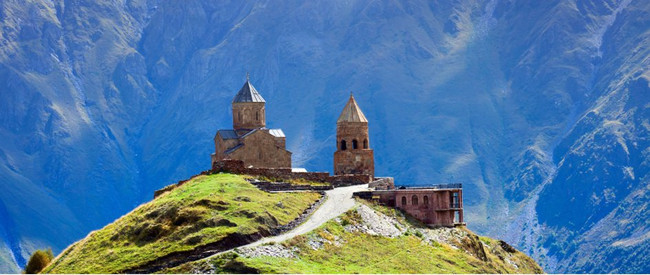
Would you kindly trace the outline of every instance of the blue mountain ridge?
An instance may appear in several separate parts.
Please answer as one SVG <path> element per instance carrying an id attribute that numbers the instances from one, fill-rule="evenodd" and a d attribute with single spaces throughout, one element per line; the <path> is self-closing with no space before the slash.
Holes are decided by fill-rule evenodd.
<path id="1" fill-rule="evenodd" d="M 208 169 L 215 130 L 231 125 L 230 102 L 249 71 L 252 83 L 267 101 L 267 125 L 284 130 L 295 166 L 317 171 L 331 171 L 335 140 L 335 121 L 351 90 L 370 122 L 371 147 L 375 150 L 376 175 L 394 176 L 399 185 L 422 185 L 446 182 L 464 182 L 467 226 L 477 233 L 506 240 L 538 261 L 549 272 L 650 272 L 649 258 L 648 191 L 650 80 L 650 2 L 634 0 L 511 1 L 507 0 L 475 1 L 164 1 L 149 0 L 99 1 L 27 1 L 5 0 L 0 2 L 0 192 L 0 255 L 0 272 L 17 272 L 34 249 L 52 247 L 55 253 L 151 198 L 153 190 Z"/>

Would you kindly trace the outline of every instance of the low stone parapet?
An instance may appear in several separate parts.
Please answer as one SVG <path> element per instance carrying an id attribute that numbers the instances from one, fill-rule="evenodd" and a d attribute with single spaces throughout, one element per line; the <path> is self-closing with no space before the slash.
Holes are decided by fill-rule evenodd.
<path id="1" fill-rule="evenodd" d="M 332 185 L 297 185 L 284 182 L 273 182 L 263 181 L 249 180 L 250 183 L 254 185 L 261 190 L 269 192 L 288 191 L 324 191 L 333 189 Z"/>
<path id="2" fill-rule="evenodd" d="M 212 172 L 225 172 L 239 174 L 245 174 L 255 176 L 261 176 L 273 179 L 282 179 L 286 180 L 297 179 L 303 179 L 308 181 L 321 182 L 327 182 L 336 187 L 345 186 L 370 183 L 373 179 L 371 175 L 359 175 L 355 174 L 345 175 L 337 175 L 331 176 L 326 172 L 292 172 L 291 168 L 265 168 L 245 167 L 244 161 L 238 160 L 227 160 L 214 161 L 213 165 Z"/>
<path id="3" fill-rule="evenodd" d="M 372 176 L 363 174 L 361 175 L 353 174 L 350 174 L 346 175 L 337 175 L 331 176 L 328 178 L 328 182 L 330 182 L 333 186 L 338 187 L 350 186 L 353 185 L 366 184 L 372 181 Z"/>

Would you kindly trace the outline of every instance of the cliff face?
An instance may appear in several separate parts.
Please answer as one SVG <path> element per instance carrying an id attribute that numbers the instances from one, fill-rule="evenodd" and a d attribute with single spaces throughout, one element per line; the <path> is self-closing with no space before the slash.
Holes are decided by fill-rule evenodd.
<path id="1" fill-rule="evenodd" d="M 371 147 L 375 150 L 376 175 L 394 175 L 398 184 L 426 184 L 438 182 L 464 182 L 467 222 L 474 231 L 503 239 L 537 258 L 547 271 L 582 272 L 649 272 L 643 262 L 648 241 L 646 219 L 648 108 L 649 4 L 644 1 L 445 1 L 351 1 L 336 4 L 329 1 L 288 2 L 124 0 L 115 2 L 77 1 L 7 1 L 0 3 L 0 197 L 0 271 L 17 271 L 33 249 L 52 246 L 55 252 L 147 200 L 153 190 L 206 169 L 215 129 L 232 124 L 228 105 L 248 70 L 252 81 L 267 101 L 267 123 L 284 130 L 295 165 L 314 170 L 330 170 L 337 116 L 351 89 L 370 122 Z"/>

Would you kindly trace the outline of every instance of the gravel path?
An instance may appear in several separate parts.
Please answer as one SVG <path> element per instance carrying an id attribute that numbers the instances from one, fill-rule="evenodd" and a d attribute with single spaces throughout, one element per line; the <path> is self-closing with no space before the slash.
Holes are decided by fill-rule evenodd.
<path id="1" fill-rule="evenodd" d="M 352 195 L 355 192 L 368 190 L 368 184 L 363 185 L 357 185 L 346 187 L 341 187 L 326 191 L 326 199 L 318 209 L 303 223 L 294 229 L 281 235 L 264 238 L 250 244 L 234 248 L 236 249 L 249 248 L 270 243 L 273 242 L 278 243 L 309 232 L 319 227 L 328 221 L 337 217 L 350 209 L 355 205 L 355 201 Z M 234 250 L 234 249 L 214 254 L 211 257 Z"/>

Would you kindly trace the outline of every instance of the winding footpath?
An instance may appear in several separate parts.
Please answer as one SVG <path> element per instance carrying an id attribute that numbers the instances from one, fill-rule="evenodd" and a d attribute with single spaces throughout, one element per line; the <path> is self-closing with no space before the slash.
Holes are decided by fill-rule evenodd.
<path id="1" fill-rule="evenodd" d="M 296 236 L 304 234 L 316 229 L 328 221 L 337 217 L 354 207 L 355 201 L 352 195 L 355 192 L 368 190 L 368 184 L 363 185 L 356 185 L 352 186 L 335 188 L 325 192 L 326 199 L 324 203 L 304 222 L 294 229 L 283 234 L 264 238 L 252 243 L 225 251 L 220 252 L 213 255 L 208 258 L 232 251 L 239 248 L 246 248 L 258 246 L 274 242 L 281 242 L 292 238 Z"/>

